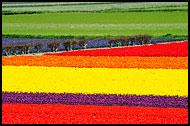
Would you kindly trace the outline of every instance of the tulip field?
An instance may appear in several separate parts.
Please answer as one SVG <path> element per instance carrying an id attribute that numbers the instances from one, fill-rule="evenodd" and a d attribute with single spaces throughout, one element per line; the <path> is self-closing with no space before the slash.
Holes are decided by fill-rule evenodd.
<path id="1" fill-rule="evenodd" d="M 187 56 L 188 52 L 188 41 L 184 41 L 183 43 L 179 42 L 172 43 L 166 44 L 159 44 L 151 45 L 137 46 L 121 48 L 104 49 L 86 50 L 81 50 L 70 52 L 54 53 L 56 54 L 48 53 L 43 55 L 70 55 L 74 56 L 78 55 L 83 56 Z"/>
<path id="2" fill-rule="evenodd" d="M 34 56 L 25 56 L 27 55 L 6 57 L 2 56 L 2 123 L 5 124 L 188 124 L 188 41 L 176 42 L 148 45 L 98 49 L 92 49 L 71 51 L 58 53 L 46 53 L 42 55 Z"/>
<path id="3" fill-rule="evenodd" d="M 2 2 L 2 124 L 188 124 L 188 2 Z"/>

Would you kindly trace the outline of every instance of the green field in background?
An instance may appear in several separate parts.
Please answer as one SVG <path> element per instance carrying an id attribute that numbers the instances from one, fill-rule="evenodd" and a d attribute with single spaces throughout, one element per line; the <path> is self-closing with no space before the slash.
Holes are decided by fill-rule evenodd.
<path id="1" fill-rule="evenodd" d="M 175 36 L 188 36 L 188 12 L 136 12 L 114 13 L 83 13 L 58 13 L 36 14 L 31 14 L 9 15 L 2 15 L 2 34 L 5 35 L 9 34 L 24 35 L 31 35 L 36 36 L 38 35 L 45 36 L 49 35 L 54 36 L 62 36 L 66 35 L 83 36 L 99 36 L 110 35 L 114 36 L 123 35 L 148 34 L 153 35 L 154 37 L 158 36 L 162 36 L 167 34 L 171 34 Z"/>
<path id="2" fill-rule="evenodd" d="M 139 9 L 143 10 L 150 9 L 166 9 L 164 10 L 171 9 L 188 9 L 188 2 L 34 2 L 13 2 L 12 4 L 5 2 L 3 2 L 2 6 L 2 10 L 5 11 L 29 11 L 38 11 L 45 12 L 68 11 L 86 11 L 90 12 L 92 11 L 109 10 L 115 10 L 120 9 L 124 10 Z"/>

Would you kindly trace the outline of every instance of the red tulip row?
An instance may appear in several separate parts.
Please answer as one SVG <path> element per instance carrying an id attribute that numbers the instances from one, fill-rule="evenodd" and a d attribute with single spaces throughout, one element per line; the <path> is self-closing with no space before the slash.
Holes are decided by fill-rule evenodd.
<path id="1" fill-rule="evenodd" d="M 137 107 L 115 106 L 103 106 L 81 105 L 76 105 L 46 104 L 41 105 L 33 104 L 8 104 L 4 103 L 6 104 L 2 104 L 2 116 L 3 124 L 13 123 L 14 124 L 56 124 L 92 124 L 96 123 L 97 124 L 149 124 L 188 124 L 188 109 L 178 108 L 166 108 L 144 107 Z"/>
<path id="2" fill-rule="evenodd" d="M 68 52 L 56 53 L 47 53 L 43 55 L 56 55 L 63 56 L 67 55 L 72 56 L 109 56 L 188 56 L 188 41 L 183 41 L 185 42 L 176 42 L 164 44 L 144 45 L 142 46 L 124 47 L 122 48 L 101 49 L 85 50 L 72 51 Z"/>

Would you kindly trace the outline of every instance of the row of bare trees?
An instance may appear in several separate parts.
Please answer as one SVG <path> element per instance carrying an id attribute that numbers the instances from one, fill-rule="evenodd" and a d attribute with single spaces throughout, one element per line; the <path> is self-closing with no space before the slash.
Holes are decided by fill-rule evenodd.
<path id="1" fill-rule="evenodd" d="M 42 48 L 43 50 L 44 44 L 44 43 L 40 41 L 38 42 L 9 42 L 2 44 L 2 52 L 5 53 L 6 56 L 11 55 L 17 55 L 19 51 L 19 54 L 29 54 L 31 50 L 35 49 L 38 54 Z M 48 48 L 50 48 L 52 52 L 57 52 L 59 47 L 60 47 L 62 43 L 63 45 L 67 51 L 71 51 L 73 47 L 78 45 L 82 47 L 84 49 L 86 49 L 86 47 L 88 43 L 88 39 L 78 39 L 80 40 L 74 39 L 69 39 L 62 42 L 62 40 L 50 40 L 52 39 L 48 40 L 47 44 Z"/>
<path id="2" fill-rule="evenodd" d="M 131 42 L 133 46 L 136 42 L 138 45 L 149 44 L 151 43 L 152 36 L 148 35 L 135 35 L 133 36 L 122 36 L 114 38 L 110 40 L 109 39 L 110 48 L 114 45 L 112 44 L 116 44 L 118 46 L 128 46 L 130 43 Z"/>
<path id="3" fill-rule="evenodd" d="M 76 40 L 78 39 L 74 39 L 70 40 L 65 40 L 63 43 L 64 46 L 67 51 L 72 51 L 72 47 L 76 46 L 77 45 L 81 46 L 84 50 L 85 49 L 87 48 L 88 40 L 89 39 L 82 39 Z"/>
<path id="4" fill-rule="evenodd" d="M 78 45 L 82 47 L 84 49 L 86 49 L 88 43 L 88 39 L 68 39 L 64 41 L 63 44 L 63 45 L 67 51 L 72 51 L 73 47 Z M 61 45 L 62 41 L 58 40 L 58 41 L 49 40 L 48 44 L 48 48 L 50 48 L 52 52 L 56 52 Z"/>
<path id="5" fill-rule="evenodd" d="M 2 52 L 4 52 L 6 56 L 10 55 L 14 55 L 18 54 L 18 51 L 21 54 L 29 54 L 31 50 L 35 49 L 38 54 L 42 48 L 43 50 L 44 44 L 42 41 L 37 41 L 39 42 L 8 42 L 3 44 L 2 47 Z M 67 51 L 72 51 L 73 47 L 78 45 L 85 49 L 87 48 L 88 40 L 89 39 L 69 39 L 62 41 L 64 40 L 58 39 L 49 39 L 47 43 L 48 48 L 50 48 L 52 52 L 57 52 L 59 47 L 60 47 L 62 43 L 63 45 Z M 115 44 L 118 46 L 128 46 L 131 42 L 133 46 L 136 43 L 140 45 L 146 44 L 150 44 L 151 42 L 152 36 L 148 35 L 136 35 L 132 36 L 122 36 L 114 38 L 110 40 L 109 39 L 110 48 Z"/>
<path id="6" fill-rule="evenodd" d="M 34 43 L 30 42 L 29 43 L 21 42 L 16 42 L 18 43 L 14 42 L 9 42 L 2 44 L 2 52 L 4 52 L 6 56 L 11 55 L 17 55 L 19 51 L 20 54 L 29 54 L 32 49 L 38 50 L 37 51 L 38 54 L 39 52 L 39 50 L 43 48 L 43 43 L 41 42 Z"/>

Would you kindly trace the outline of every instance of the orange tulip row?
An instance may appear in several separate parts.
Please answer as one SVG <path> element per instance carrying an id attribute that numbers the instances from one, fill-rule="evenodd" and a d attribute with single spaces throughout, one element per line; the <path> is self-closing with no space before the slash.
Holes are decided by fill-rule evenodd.
<path id="1" fill-rule="evenodd" d="M 161 68 L 166 69 L 188 69 L 188 57 L 147 57 L 129 56 L 125 57 L 113 56 L 15 56 L 13 57 L 2 57 L 2 65 L 4 66 L 8 65 L 19 66 L 37 66 L 58 67 L 81 67 L 108 68 L 136 68 L 141 69 L 139 68 L 148 69 L 157 69 Z"/>

